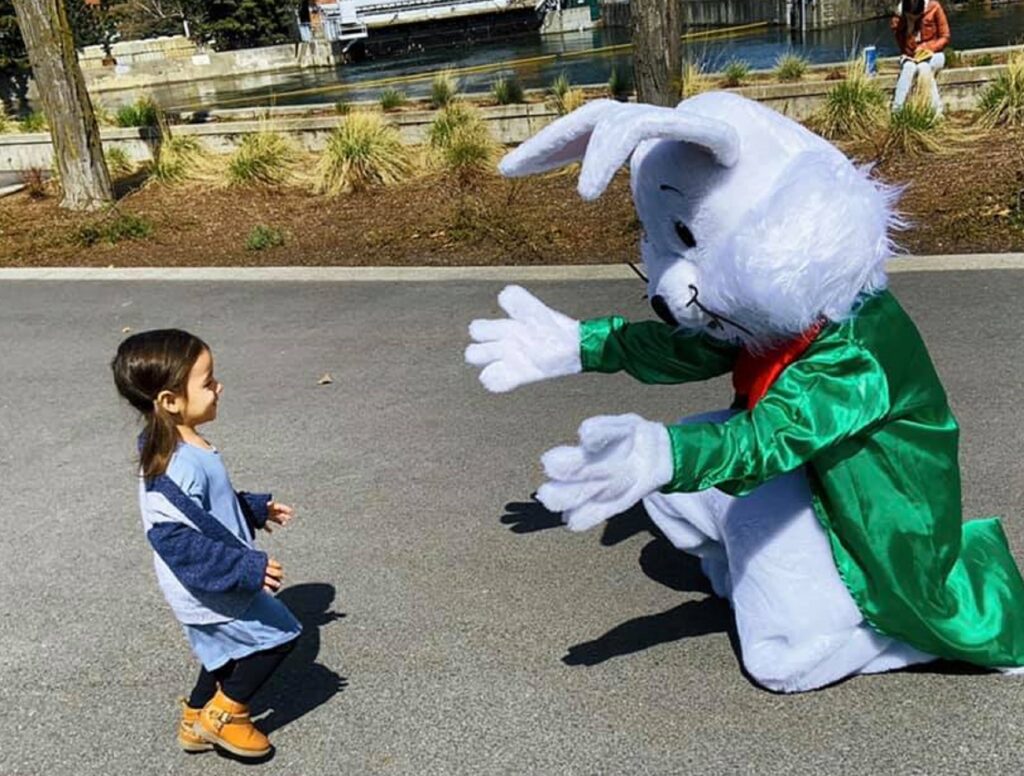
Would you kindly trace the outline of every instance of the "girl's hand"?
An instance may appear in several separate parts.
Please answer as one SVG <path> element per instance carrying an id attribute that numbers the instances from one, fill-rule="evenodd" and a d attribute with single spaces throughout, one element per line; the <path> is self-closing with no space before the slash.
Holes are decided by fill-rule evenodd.
<path id="1" fill-rule="evenodd" d="M 271 501 L 267 503 L 268 513 L 267 521 L 263 528 L 269 533 L 272 533 L 271 522 L 284 526 L 294 518 L 295 513 L 293 508 L 287 505 L 275 501 Z"/>
<path id="2" fill-rule="evenodd" d="M 283 569 L 280 563 L 272 559 L 268 559 L 265 575 L 263 590 L 272 593 L 277 591 L 281 586 L 283 578 Z"/>

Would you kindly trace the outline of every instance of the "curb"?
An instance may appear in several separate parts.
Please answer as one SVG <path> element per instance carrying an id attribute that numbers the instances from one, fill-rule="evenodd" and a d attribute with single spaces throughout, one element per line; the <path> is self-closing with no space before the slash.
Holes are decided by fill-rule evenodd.
<path id="1" fill-rule="evenodd" d="M 421 267 L 169 267 L 98 268 L 62 267 L 0 269 L 0 281 L 70 281 L 281 282 L 323 282 L 327 283 L 388 282 L 517 281 L 574 281 L 638 279 L 627 264 L 561 266 Z M 889 273 L 962 271 L 1024 270 L 1024 253 L 900 257 L 893 259 L 888 266 Z"/>

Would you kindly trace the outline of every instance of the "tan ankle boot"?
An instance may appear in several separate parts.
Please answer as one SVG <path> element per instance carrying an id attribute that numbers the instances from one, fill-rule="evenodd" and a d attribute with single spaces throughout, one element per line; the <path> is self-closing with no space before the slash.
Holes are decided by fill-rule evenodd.
<path id="1" fill-rule="evenodd" d="M 182 709 L 182 715 L 177 734 L 179 744 L 185 752 L 195 753 L 213 750 L 213 745 L 197 734 L 194 730 L 194 725 L 199 719 L 201 709 L 189 707 L 185 698 L 179 698 Z"/>
<path id="2" fill-rule="evenodd" d="M 254 727 L 249 717 L 248 706 L 234 701 L 219 690 L 200 712 L 195 731 L 207 741 L 218 746 L 239 757 L 248 758 L 258 758 L 267 754 L 272 750 L 269 740 L 264 734 Z"/>

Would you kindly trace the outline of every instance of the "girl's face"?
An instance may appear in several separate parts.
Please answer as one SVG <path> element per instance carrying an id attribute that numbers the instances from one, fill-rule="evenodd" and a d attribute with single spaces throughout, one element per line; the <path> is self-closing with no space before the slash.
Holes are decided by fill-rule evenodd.
<path id="1" fill-rule="evenodd" d="M 183 406 L 181 410 L 183 425 L 194 427 L 216 419 L 218 400 L 224 388 L 214 377 L 214 367 L 212 355 L 209 350 L 203 350 L 193 365 L 188 376 Z"/>

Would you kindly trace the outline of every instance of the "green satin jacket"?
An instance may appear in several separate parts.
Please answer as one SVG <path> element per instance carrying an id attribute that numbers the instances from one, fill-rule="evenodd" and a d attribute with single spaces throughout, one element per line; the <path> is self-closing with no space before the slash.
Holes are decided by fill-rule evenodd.
<path id="1" fill-rule="evenodd" d="M 997 518 L 962 523 L 957 424 L 919 332 L 893 296 L 887 291 L 865 299 L 851 319 L 826 326 L 800 358 L 788 366 L 753 409 L 740 412 L 726 422 L 669 426 L 675 473 L 665 492 L 692 492 L 714 487 L 741 497 L 773 477 L 806 465 L 816 513 L 828 534 L 837 570 L 864 616 L 877 631 L 935 655 L 991 667 L 1024 666 L 1024 584 Z M 613 372 L 623 370 L 646 383 L 678 383 L 710 378 L 731 371 L 740 350 L 701 334 L 682 335 L 667 324 L 652 321 L 632 323 L 615 316 L 581 323 L 581 354 L 584 371 Z"/>

